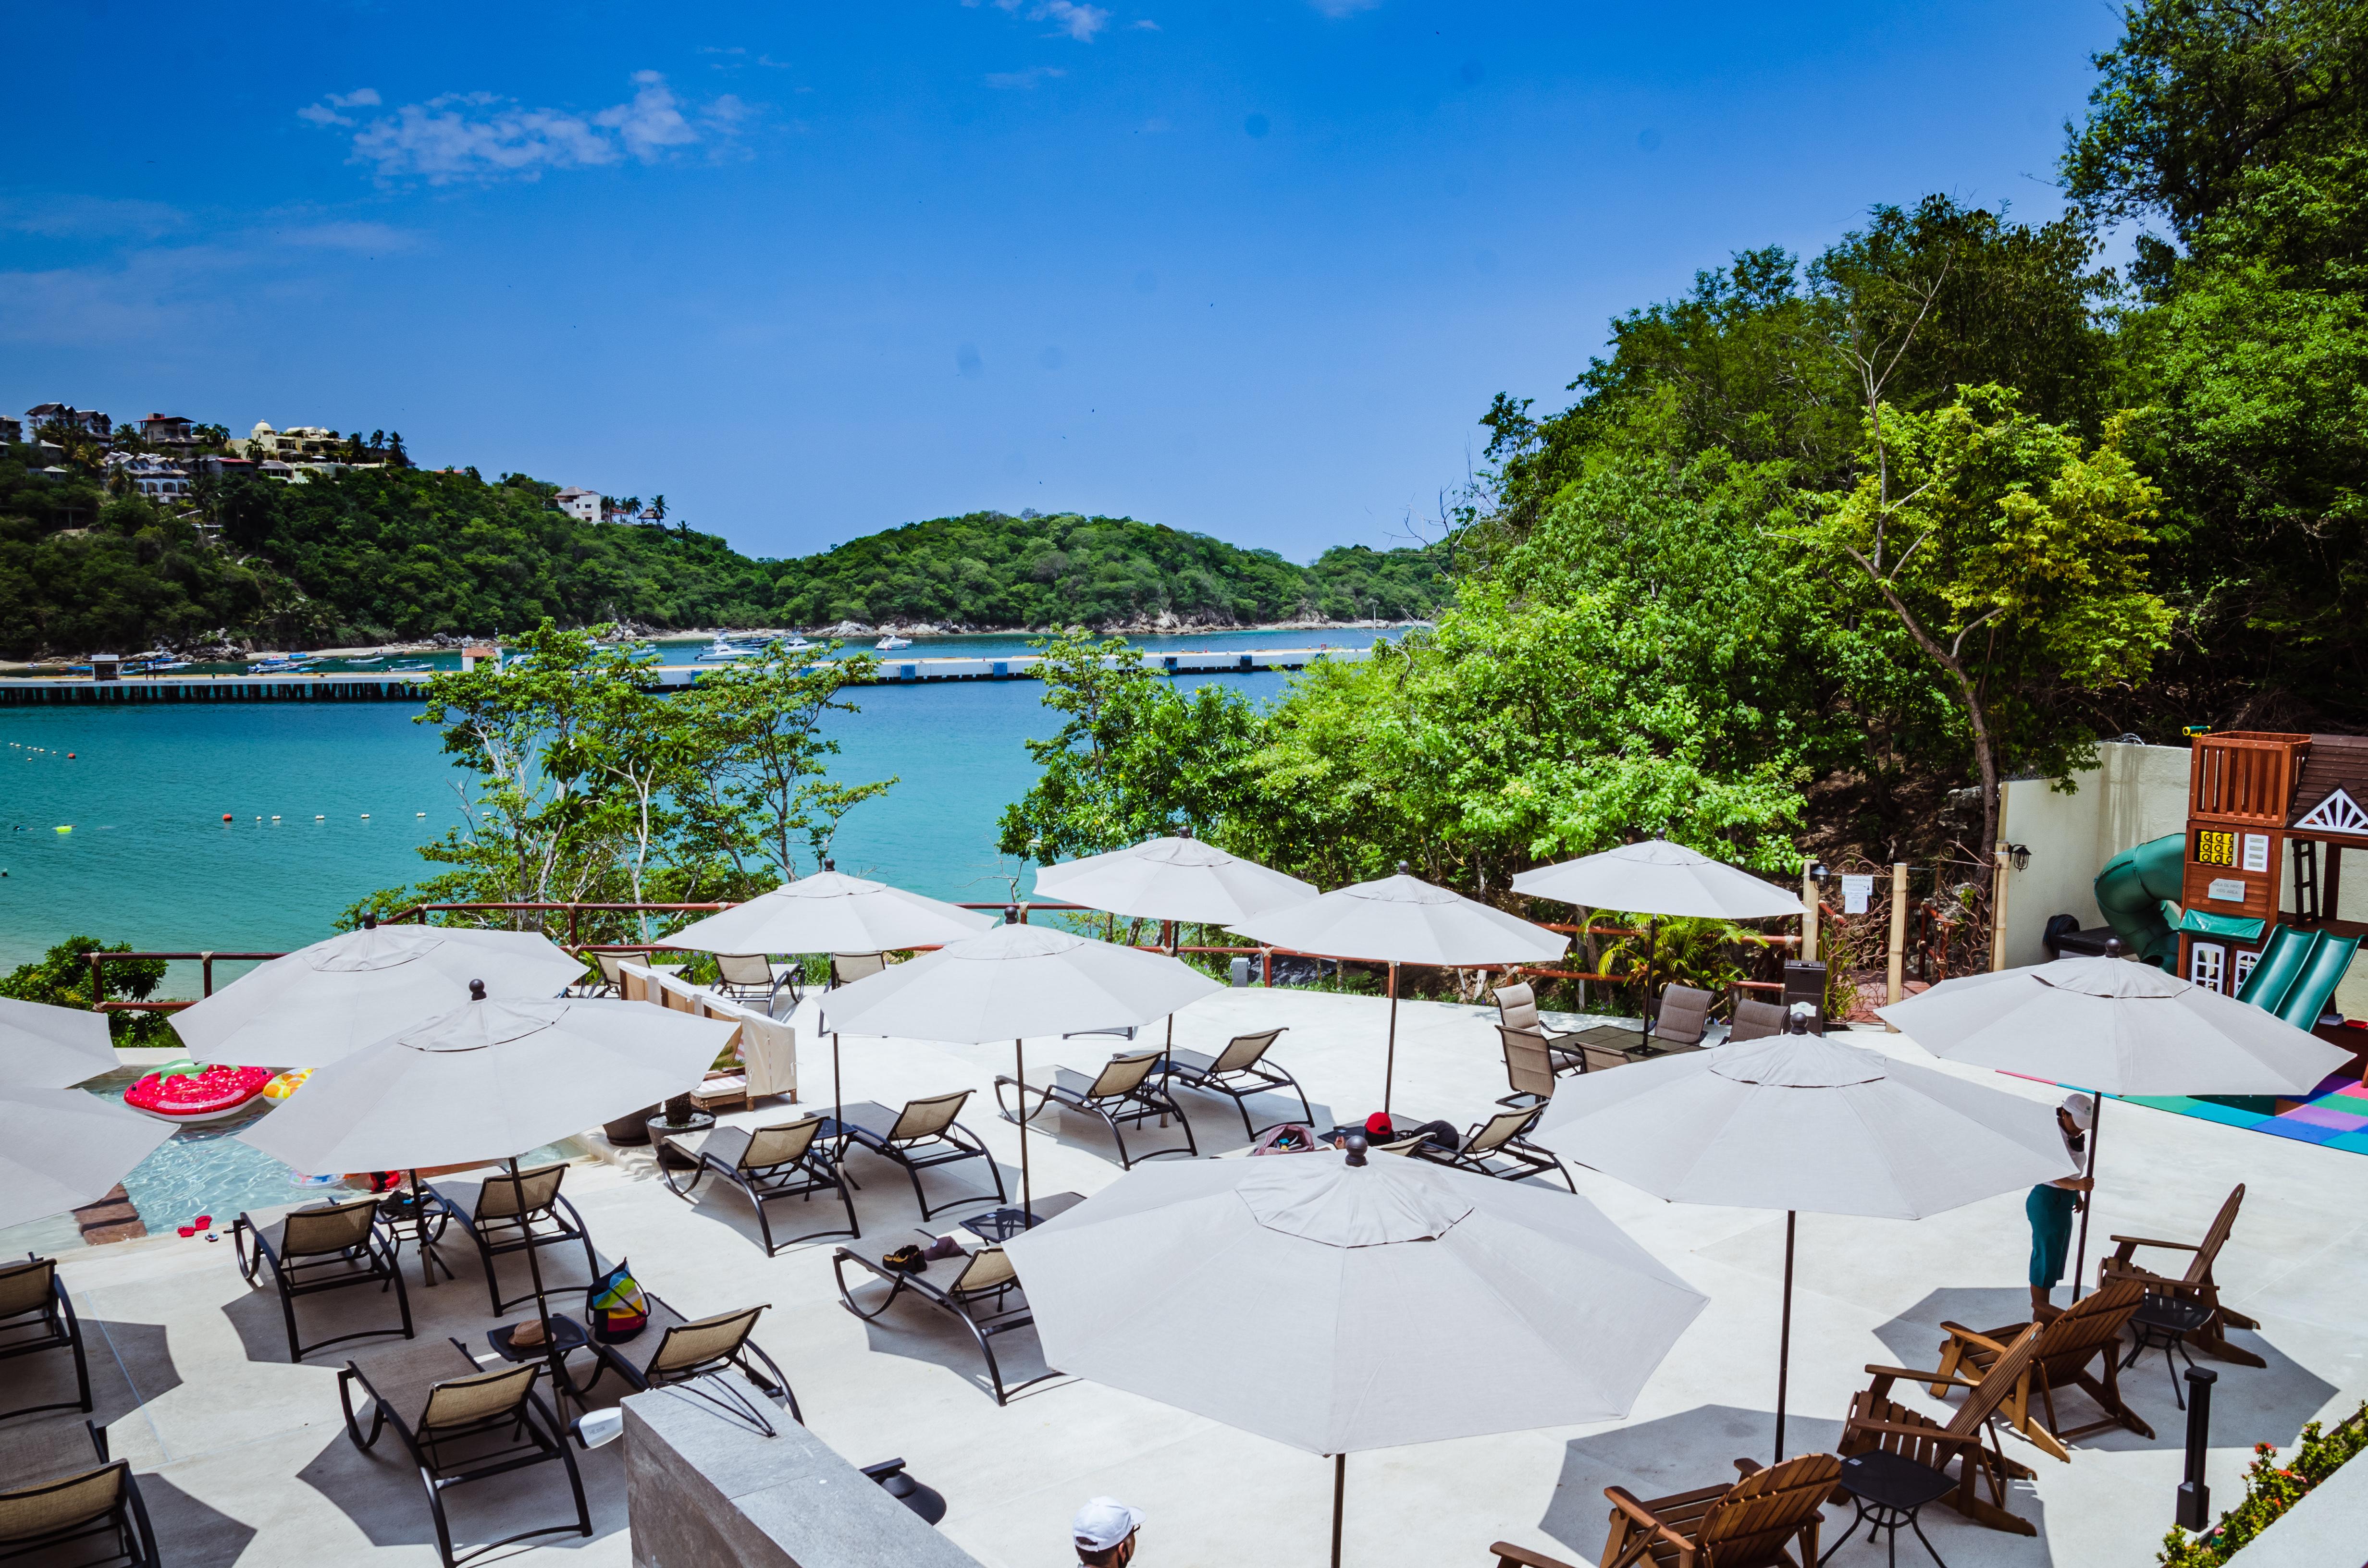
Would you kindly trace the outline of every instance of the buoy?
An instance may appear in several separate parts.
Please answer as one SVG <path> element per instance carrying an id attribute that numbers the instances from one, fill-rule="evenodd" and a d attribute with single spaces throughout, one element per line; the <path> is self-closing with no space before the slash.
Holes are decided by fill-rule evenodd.
<path id="1" fill-rule="evenodd" d="M 73 830 L 72 825 L 61 825 L 56 827 L 54 831 L 60 834 L 70 834 Z"/>
<path id="2" fill-rule="evenodd" d="M 419 812 L 415 813 L 416 818 L 424 818 L 427 814 L 423 812 Z"/>
<path id="3" fill-rule="evenodd" d="M 76 754 L 70 751 L 67 755 L 69 760 L 75 759 Z"/>
<path id="4" fill-rule="evenodd" d="M 223 813 L 222 820 L 226 823 L 232 822 L 233 818 L 232 813 Z"/>
<path id="5" fill-rule="evenodd" d="M 370 820 L 370 813 L 360 813 L 361 820 Z"/>
<path id="6" fill-rule="evenodd" d="M 320 813 L 316 813 L 313 820 L 318 821 L 325 821 L 324 814 Z"/>
<path id="7" fill-rule="evenodd" d="M 281 820 L 280 814 L 276 813 L 271 816 L 270 820 L 276 823 Z"/>

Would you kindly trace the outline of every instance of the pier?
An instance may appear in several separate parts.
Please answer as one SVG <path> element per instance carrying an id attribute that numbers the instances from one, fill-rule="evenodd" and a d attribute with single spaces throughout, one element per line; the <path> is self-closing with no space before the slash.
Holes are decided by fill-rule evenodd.
<path id="1" fill-rule="evenodd" d="M 97 679 L 86 676 L 0 678 L 0 707 L 63 703 L 282 702 L 287 701 L 424 701 L 431 672 L 344 671 L 243 675 L 170 675 Z M 1145 651 L 1139 655 L 1146 667 L 1164 674 L 1237 674 L 1301 669 L 1321 659 L 1359 661 L 1370 656 L 1368 648 L 1303 648 L 1269 650 Z M 1042 654 L 1027 653 L 997 657 L 903 657 L 882 654 L 871 685 L 897 685 L 922 682 L 1035 678 Z M 685 689 L 703 676 L 729 665 L 657 666 L 650 671 L 660 689 Z"/>

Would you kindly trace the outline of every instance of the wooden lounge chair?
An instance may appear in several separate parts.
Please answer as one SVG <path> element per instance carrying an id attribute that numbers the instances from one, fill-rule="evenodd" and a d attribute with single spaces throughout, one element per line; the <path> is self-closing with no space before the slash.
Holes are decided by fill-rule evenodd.
<path id="1" fill-rule="evenodd" d="M 826 1117 L 809 1116 L 798 1120 L 759 1128 L 719 1127 L 707 1133 L 694 1153 L 683 1151 L 673 1140 L 662 1140 L 659 1153 L 661 1174 L 670 1190 L 690 1202 L 700 1181 L 711 1173 L 740 1188 L 755 1208 L 765 1249 L 770 1257 L 785 1247 L 824 1235 L 860 1235 L 848 1185 L 820 1134 L 831 1124 Z M 806 1202 L 819 1192 L 834 1192 L 840 1199 L 848 1224 L 775 1242 L 767 1205 L 793 1198 Z"/>
<path id="2" fill-rule="evenodd" d="M 2126 1277 L 2098 1290 L 2040 1327 L 2039 1337 L 2015 1387 L 1998 1408 L 2009 1424 L 2035 1445 L 2063 1461 L 2070 1459 L 2065 1441 L 2117 1426 L 2152 1439 L 2153 1429 L 2124 1403 L 2118 1391 L 2122 1329 L 2144 1298 L 2143 1287 Z M 2020 1323 L 1980 1332 L 1944 1321 L 1949 1337 L 1941 1344 L 1941 1377 L 1952 1380 L 1970 1379 L 1977 1385 L 2032 1324 Z M 2055 1392 L 2078 1386 L 2105 1412 L 2103 1418 L 2075 1427 L 2062 1426 L 2055 1401 Z M 1954 1382 L 1936 1382 L 1930 1392 L 1943 1398 Z M 2103 1381 L 2089 1369 L 2090 1363 L 2102 1357 Z"/>
<path id="3" fill-rule="evenodd" d="M 71 1299 L 58 1276 L 55 1259 L 28 1256 L 26 1260 L 0 1267 L 0 1360 L 57 1350 L 70 1350 L 74 1359 L 78 1393 L 76 1401 L 26 1405 L 0 1413 L 0 1420 L 49 1410 L 77 1409 L 87 1414 L 93 1407 L 85 1350 Z"/>
<path id="4" fill-rule="evenodd" d="M 241 1273 L 251 1288 L 267 1267 L 279 1294 L 292 1362 L 313 1351 L 357 1338 L 398 1335 L 407 1339 L 414 1335 L 406 1291 L 391 1237 L 378 1225 L 378 1199 L 365 1195 L 342 1201 L 300 1209 L 286 1214 L 275 1233 L 268 1233 L 243 1211 L 231 1228 Z M 395 1293 L 401 1319 L 400 1327 L 360 1330 L 301 1346 L 292 1302 L 298 1297 L 374 1283 Z"/>
<path id="5" fill-rule="evenodd" d="M 477 1182 L 431 1182 L 429 1189 L 441 1213 L 459 1222 L 476 1245 L 484 1266 L 494 1314 L 497 1317 L 535 1297 L 533 1289 L 507 1301 L 499 1297 L 495 1258 L 534 1248 L 576 1244 L 582 1245 L 589 1278 L 600 1273 L 583 1219 L 560 1190 L 567 1165 L 563 1162 L 510 1173 L 505 1171 Z"/>
<path id="6" fill-rule="evenodd" d="M 983 1353 L 997 1406 L 1005 1404 L 1009 1394 L 1062 1374 L 1050 1369 L 1025 1382 L 1006 1387 L 993 1347 L 994 1337 L 1032 1324 L 1032 1314 L 1022 1298 L 1016 1305 L 1010 1298 L 1019 1290 L 1018 1277 L 1000 1244 L 963 1251 L 958 1257 L 931 1260 L 929 1270 L 947 1270 L 938 1280 L 921 1274 L 888 1270 L 873 1260 L 840 1246 L 833 1255 L 833 1268 L 843 1304 L 851 1313 L 867 1322 L 879 1318 L 899 1296 L 908 1291 L 954 1316 L 966 1327 Z M 843 1269 L 849 1261 L 892 1286 L 886 1295 L 868 1312 L 857 1303 Z M 938 1237 L 923 1231 L 921 1237 L 933 1243 Z"/>
<path id="7" fill-rule="evenodd" d="M 589 1377 L 569 1385 L 568 1392 L 579 1399 L 611 1371 L 635 1392 L 689 1381 L 734 1368 L 768 1397 L 783 1400 L 792 1418 L 803 1424 L 797 1400 L 780 1367 L 751 1337 L 765 1303 L 689 1321 L 655 1294 L 646 1294 L 649 1317 L 644 1329 L 632 1339 L 620 1344 L 596 1343 L 590 1347 L 596 1359 Z"/>
<path id="8" fill-rule="evenodd" d="M 1993 1420 L 2004 1402 L 2022 1381 L 2040 1340 L 2036 1325 L 2009 1343 L 1978 1379 L 1869 1364 L 1872 1383 L 1853 1399 L 1838 1451 L 1844 1458 L 1879 1449 L 1945 1474 L 1952 1462 L 1958 1466 L 1955 1490 L 1939 1499 L 1965 1517 L 1991 1528 L 2022 1535 L 2035 1535 L 2035 1527 L 2006 1507 L 2009 1480 L 2033 1478 L 2034 1471 L 2002 1453 Z M 1895 1381 L 1966 1389 L 1967 1398 L 1945 1425 L 1888 1398 Z M 1848 1500 L 1837 1490 L 1833 1501 Z"/>
<path id="9" fill-rule="evenodd" d="M 161 1561 L 144 1504 L 128 1460 L 110 1460 L 105 1429 L 86 1421 L 79 1437 L 52 1427 L 22 1428 L 0 1439 L 0 1561 L 37 1555 L 48 1562 L 59 1548 L 74 1547 L 71 1560 L 78 1564 L 124 1562 L 138 1568 L 154 1568 Z M 107 1549 L 104 1558 L 88 1556 L 91 1547 L 103 1541 Z"/>
<path id="10" fill-rule="evenodd" d="M 933 1207 L 927 1200 L 921 1183 L 921 1172 L 973 1159 L 984 1161 L 995 1187 L 991 1200 L 1000 1204 L 1008 1198 L 998 1165 L 982 1142 L 955 1119 L 973 1091 L 964 1091 L 909 1101 L 900 1111 L 889 1113 L 884 1107 L 868 1104 L 842 1107 L 840 1162 L 850 1147 L 858 1147 L 899 1165 L 909 1176 L 924 1221 L 935 1212 L 964 1203 L 989 1200 L 986 1193 L 967 1194 Z"/>
<path id="11" fill-rule="evenodd" d="M 1435 1145 L 1409 1150 L 1416 1155 L 1457 1168 L 1507 1180 L 1519 1180 L 1550 1171 L 1561 1176 L 1575 1194 L 1575 1183 L 1555 1153 L 1526 1140 L 1544 1108 L 1541 1104 L 1506 1110 L 1473 1126 L 1463 1136 L 1458 1148 L 1452 1152 L 1439 1150 Z"/>
<path id="12" fill-rule="evenodd" d="M 448 1568 L 519 1541 L 560 1533 L 594 1534 L 581 1478 L 564 1430 L 533 1390 L 535 1381 L 547 1369 L 540 1359 L 482 1372 L 459 1342 L 445 1339 L 395 1349 L 349 1362 L 339 1373 L 338 1389 L 348 1437 L 357 1448 L 368 1453 L 387 1427 L 393 1427 L 427 1494 L 441 1560 Z M 456 1556 L 442 1496 L 445 1490 L 554 1460 L 564 1465 L 575 1504 L 575 1522 L 525 1530 Z M 371 1414 L 368 1436 L 361 1429 L 352 1396 L 357 1383 L 368 1397 Z"/>
<path id="13" fill-rule="evenodd" d="M 799 996 L 798 970 L 793 965 L 777 974 L 768 955 L 716 955 L 719 979 L 714 988 L 719 994 L 739 1000 L 761 1000 L 768 1012 L 774 997 L 786 987 L 794 1000 Z"/>
<path id="14" fill-rule="evenodd" d="M 1246 1100 L 1258 1094 L 1287 1089 L 1302 1100 L 1304 1121 L 1313 1123 L 1313 1112 L 1302 1087 L 1289 1072 L 1267 1061 L 1268 1051 L 1285 1028 L 1281 1028 L 1255 1034 L 1235 1036 L 1216 1056 L 1174 1048 L 1165 1052 L 1160 1072 L 1163 1091 L 1171 1091 L 1178 1085 L 1232 1097 L 1242 1116 L 1247 1135 L 1255 1138 L 1260 1130 L 1253 1128 Z"/>
<path id="15" fill-rule="evenodd" d="M 1709 1027 L 1709 1014 L 1714 998 L 1710 991 L 1672 983 L 1664 987 L 1650 1037 L 1651 1045 L 1661 1051 L 1679 1051 L 1700 1048 Z"/>
<path id="16" fill-rule="evenodd" d="M 1185 1114 L 1174 1099 L 1149 1083 L 1163 1053 L 1157 1049 L 1113 1055 L 1093 1078 L 1059 1067 L 1042 1084 L 1025 1084 L 1008 1075 L 997 1075 L 994 1086 L 1004 1118 L 1016 1122 L 1030 1121 L 1051 1105 L 1100 1119 L 1111 1131 L 1124 1170 L 1137 1161 L 1171 1153 L 1197 1158 L 1197 1146 Z M 1187 1149 L 1162 1148 L 1138 1157 L 1128 1154 L 1121 1126 L 1130 1123 L 1139 1128 L 1154 1116 L 1174 1116 L 1187 1139 Z M 1039 1096 L 1034 1110 L 1027 1109 L 1027 1095 Z M 1004 1089 L 1013 1089 L 1013 1104 L 1005 1104 Z"/>
<path id="17" fill-rule="evenodd" d="M 1736 1001 L 1727 1040 L 1728 1044 L 1771 1037 L 1785 1032 L 1789 1019 L 1786 1009 L 1780 1004 L 1746 998 Z"/>
<path id="18" fill-rule="evenodd" d="M 2228 1343 L 2225 1334 L 2230 1328 L 2255 1330 L 2259 1322 L 2222 1302 L 2213 1272 L 2217 1255 L 2229 1237 L 2246 1190 L 2241 1183 L 2230 1192 L 2200 1244 L 2118 1235 L 2111 1237 L 2118 1250 L 2100 1263 L 2100 1285 L 2120 1278 L 2137 1279 L 2147 1292 L 2188 1298 L 2209 1310 L 2212 1314 L 2203 1326 L 2188 1336 L 2191 1344 L 2221 1359 L 2246 1366 L 2266 1367 L 2263 1357 Z M 2175 1278 L 2151 1272 L 2133 1261 L 2140 1246 L 2191 1252 L 2193 1256 L 2182 1276 Z"/>
<path id="19" fill-rule="evenodd" d="M 1813 1452 L 1763 1469 L 1737 1460 L 1742 1477 L 1731 1484 L 1711 1486 L 1647 1501 L 1614 1485 L 1604 1492 L 1613 1506 L 1600 1568 L 1633 1568 L 1648 1562 L 1657 1568 L 1815 1568 L 1823 1503 L 1837 1483 L 1842 1466 L 1834 1455 Z M 1531 1568 L 1550 1561 L 1497 1542 L 1498 1563 Z"/>

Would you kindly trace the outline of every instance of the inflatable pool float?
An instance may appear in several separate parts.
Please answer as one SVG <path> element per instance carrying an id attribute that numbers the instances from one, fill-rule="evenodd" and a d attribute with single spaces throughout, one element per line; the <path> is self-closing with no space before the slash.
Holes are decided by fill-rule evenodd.
<path id="1" fill-rule="evenodd" d="M 186 1059 L 168 1062 L 137 1081 L 125 1095 L 125 1104 L 136 1110 L 174 1123 L 199 1123 L 220 1119 L 238 1112 L 263 1092 L 275 1074 L 268 1068 L 199 1063 Z"/>
<path id="2" fill-rule="evenodd" d="M 300 1069 L 284 1072 L 271 1078 L 261 1089 L 262 1096 L 275 1102 L 285 1100 L 302 1085 L 309 1077 L 312 1069 Z"/>

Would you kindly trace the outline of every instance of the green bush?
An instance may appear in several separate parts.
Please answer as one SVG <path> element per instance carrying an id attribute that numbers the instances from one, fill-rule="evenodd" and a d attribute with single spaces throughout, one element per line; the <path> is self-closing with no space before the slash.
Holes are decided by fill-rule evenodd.
<path id="1" fill-rule="evenodd" d="M 2321 1423 L 2315 1421 L 2304 1426 L 2291 1460 L 2278 1464 L 2273 1445 L 2256 1444 L 2256 1458 L 2246 1472 L 2246 1498 L 2224 1514 L 2212 1530 L 2193 1537 L 2176 1528 L 2166 1536 L 2157 1561 L 2165 1568 L 2218 1568 L 2292 1507 L 2314 1487 L 2368 1445 L 2368 1401 L 2331 1432 L 2323 1432 Z"/>
<path id="2" fill-rule="evenodd" d="M 89 951 L 125 952 L 132 950 L 130 943 L 107 944 L 93 937 L 75 935 L 50 949 L 40 960 L 21 966 L 0 979 L 0 996 L 64 1007 L 88 1009 L 93 1004 Z M 168 966 L 164 960 L 110 963 L 107 970 L 108 995 L 116 1000 L 146 1000 L 164 979 Z M 165 1014 L 117 1012 L 108 1015 L 116 1046 L 170 1046 L 177 1043 Z"/>

